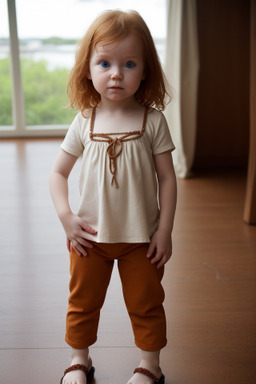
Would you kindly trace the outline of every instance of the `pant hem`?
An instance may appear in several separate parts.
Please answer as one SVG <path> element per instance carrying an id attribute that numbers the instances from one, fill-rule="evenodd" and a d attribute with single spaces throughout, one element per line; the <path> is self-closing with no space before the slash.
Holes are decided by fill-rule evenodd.
<path id="1" fill-rule="evenodd" d="M 75 349 L 83 349 L 87 348 L 92 345 L 97 341 L 97 338 L 89 341 L 88 342 L 78 343 L 74 341 L 70 340 L 66 337 L 65 340 L 67 344 L 71 347 Z"/>
<path id="2" fill-rule="evenodd" d="M 167 344 L 167 340 L 166 339 L 163 343 L 156 345 L 152 346 L 146 345 L 136 342 L 136 341 L 135 339 L 135 343 L 138 348 L 142 350 L 151 352 L 158 351 L 164 348 Z"/>

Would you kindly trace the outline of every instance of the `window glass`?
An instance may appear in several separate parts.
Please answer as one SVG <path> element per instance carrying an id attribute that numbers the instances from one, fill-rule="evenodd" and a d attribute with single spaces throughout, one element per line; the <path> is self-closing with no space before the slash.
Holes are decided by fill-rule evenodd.
<path id="1" fill-rule="evenodd" d="M 12 126 L 13 123 L 12 118 L 12 93 L 11 86 L 10 63 L 10 51 L 9 32 L 8 19 L 7 8 L 7 4 L 6 0 L 0 0 L 0 56 L 0 129 L 7 126 Z"/>
<path id="2" fill-rule="evenodd" d="M 77 42 L 84 34 L 88 27 L 98 14 L 107 9 L 128 9 L 122 6 L 122 2 L 115 0 L 43 0 L 16 0 L 18 29 L 23 87 L 24 89 L 27 126 L 36 125 L 69 124 L 72 120 L 76 112 L 63 108 L 68 102 L 66 90 L 68 75 L 73 64 Z M 163 60 L 165 32 L 165 0 L 129 0 L 129 9 L 135 9 L 141 14 L 147 23 L 155 39 L 160 56 Z"/>

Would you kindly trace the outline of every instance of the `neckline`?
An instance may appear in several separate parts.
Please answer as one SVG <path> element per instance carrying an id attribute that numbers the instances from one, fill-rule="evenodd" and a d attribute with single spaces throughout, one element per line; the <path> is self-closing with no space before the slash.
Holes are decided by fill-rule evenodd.
<path id="1" fill-rule="evenodd" d="M 94 133 L 94 127 L 96 112 L 96 107 L 94 107 L 92 111 L 91 119 L 90 124 L 90 139 L 93 141 L 107 141 L 112 140 L 112 136 L 119 136 L 119 140 L 126 141 L 136 140 L 137 139 L 143 136 L 144 133 L 146 128 L 147 118 L 149 108 L 145 108 L 141 130 L 133 131 L 129 131 L 108 133 Z"/>
<path id="2" fill-rule="evenodd" d="M 90 140 L 96 142 L 103 142 L 108 143 L 107 152 L 109 159 L 109 163 L 110 171 L 112 175 L 112 179 L 111 184 L 112 186 L 114 184 L 117 189 L 119 186 L 117 180 L 117 158 L 121 155 L 123 147 L 123 143 L 129 141 L 133 141 L 138 139 L 143 136 L 146 126 L 148 112 L 148 108 L 145 108 L 143 120 L 142 127 L 140 131 L 136 131 L 113 133 L 95 133 L 93 132 L 95 117 L 95 112 L 96 106 L 92 112 L 90 126 Z"/>

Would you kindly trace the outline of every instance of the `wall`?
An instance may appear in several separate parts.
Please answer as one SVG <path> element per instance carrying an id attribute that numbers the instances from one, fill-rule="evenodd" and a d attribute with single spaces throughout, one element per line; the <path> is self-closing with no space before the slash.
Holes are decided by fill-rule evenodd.
<path id="1" fill-rule="evenodd" d="M 250 50 L 250 0 L 197 0 L 197 9 L 200 65 L 198 99 L 196 152 L 195 153 L 194 168 L 229 167 L 246 167 L 248 158 L 249 132 L 249 74 L 250 68 L 249 64 Z"/>

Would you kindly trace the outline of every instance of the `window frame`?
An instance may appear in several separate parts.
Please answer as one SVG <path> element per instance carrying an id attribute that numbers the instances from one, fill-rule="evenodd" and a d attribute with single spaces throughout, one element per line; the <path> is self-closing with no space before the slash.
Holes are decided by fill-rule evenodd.
<path id="1" fill-rule="evenodd" d="M 20 61 L 19 44 L 17 24 L 16 5 L 16 0 L 7 0 L 9 28 L 10 48 L 10 70 L 12 89 L 12 111 L 13 125 L 0 127 L 0 138 L 11 138 L 34 137 L 61 137 L 66 134 L 69 124 L 63 125 L 63 124 L 27 126 L 25 119 L 25 106 Z"/>
<path id="2" fill-rule="evenodd" d="M 8 126 L 0 126 L 0 139 L 7 138 L 24 138 L 29 137 L 33 138 L 40 137 L 44 138 L 49 137 L 64 137 L 70 125 L 70 124 L 59 124 L 27 125 L 26 122 L 26 113 L 25 98 L 22 80 L 20 52 L 17 23 L 16 0 L 7 0 L 7 9 L 9 25 L 10 56 L 10 70 L 11 84 L 12 106 L 12 125 Z"/>

